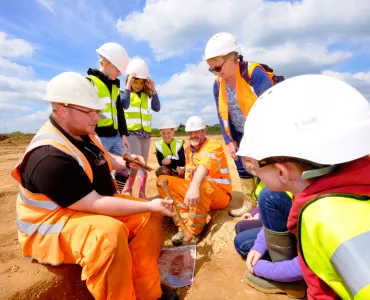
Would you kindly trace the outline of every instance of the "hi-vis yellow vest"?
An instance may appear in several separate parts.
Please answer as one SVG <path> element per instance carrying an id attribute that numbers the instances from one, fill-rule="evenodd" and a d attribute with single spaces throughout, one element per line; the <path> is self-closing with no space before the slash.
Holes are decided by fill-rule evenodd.
<path id="1" fill-rule="evenodd" d="M 170 147 L 165 143 L 163 139 L 162 140 L 155 142 L 155 146 L 158 151 L 163 154 L 164 159 L 170 159 L 179 160 L 179 156 L 178 153 L 183 145 L 184 143 L 184 141 L 183 140 L 173 139 L 172 140 L 170 144 Z"/>
<path id="2" fill-rule="evenodd" d="M 101 101 L 105 103 L 105 108 L 100 111 L 100 118 L 97 123 L 97 126 L 100 127 L 110 126 L 113 124 L 115 129 L 118 130 L 118 121 L 116 103 L 119 94 L 119 90 L 116 85 L 112 85 L 112 94 L 110 94 L 109 90 L 105 84 L 97 77 L 92 75 L 86 76 L 91 79 L 95 84 L 97 88 L 98 92 L 98 96 Z"/>
<path id="3" fill-rule="evenodd" d="M 151 123 L 152 119 L 152 115 L 149 106 L 151 102 L 147 95 L 142 91 L 140 99 L 136 92 L 131 91 L 130 96 L 130 107 L 125 110 L 125 116 L 127 124 L 128 131 L 136 131 L 142 129 L 145 131 L 150 133 L 152 129 Z"/>
<path id="4" fill-rule="evenodd" d="M 255 187 L 252 193 L 252 198 L 257 201 L 258 201 L 258 197 L 261 191 L 265 186 L 265 185 L 258 177 L 254 177 L 255 183 Z M 286 192 L 288 196 L 292 199 L 293 199 L 293 195 L 289 192 Z"/>
<path id="5" fill-rule="evenodd" d="M 245 117 L 248 115 L 251 108 L 257 98 L 251 87 L 242 76 L 240 72 L 240 62 L 238 62 L 236 69 L 236 96 L 238 104 L 242 112 Z M 227 97 L 225 80 L 221 77 L 216 76 L 216 82 L 218 82 L 219 86 L 218 107 L 218 111 L 222 120 L 226 133 L 232 141 L 233 140 L 230 129 L 229 122 L 228 97 Z M 248 70 L 249 78 L 250 78 L 256 66 L 263 68 L 259 64 L 255 63 L 248 63 Z"/>
<path id="6" fill-rule="evenodd" d="M 64 152 L 74 158 L 86 173 L 92 183 L 93 181 L 93 173 L 89 162 L 80 150 L 76 147 L 56 128 L 55 128 L 49 120 L 37 133 L 28 146 L 23 157 L 12 172 L 12 175 L 19 184 L 19 192 L 16 204 L 16 219 L 18 230 L 18 239 L 22 246 L 22 251 L 24 256 L 34 258 L 40 262 L 55 265 L 63 263 L 64 255 L 60 250 L 58 237 L 68 220 L 76 211 L 67 208 L 63 208 L 54 202 L 45 195 L 32 193 L 22 186 L 21 172 L 24 161 L 30 151 L 44 145 L 50 145 Z M 109 158 L 104 148 L 99 141 L 97 137 L 89 135 L 92 142 L 100 148 L 107 161 L 116 190 L 117 188 Z"/>
<path id="7" fill-rule="evenodd" d="M 298 221 L 298 240 L 302 257 L 309 268 L 320 278 L 324 281 L 343 299 L 366 300 L 370 299 L 370 224 L 369 220 L 370 212 L 370 201 L 368 196 L 359 196 L 351 194 L 332 194 L 322 195 L 308 202 L 301 210 Z"/>

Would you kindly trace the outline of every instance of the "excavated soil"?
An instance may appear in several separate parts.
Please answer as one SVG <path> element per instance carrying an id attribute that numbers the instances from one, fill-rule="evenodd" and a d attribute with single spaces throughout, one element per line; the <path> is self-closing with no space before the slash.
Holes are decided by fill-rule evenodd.
<path id="1" fill-rule="evenodd" d="M 39 264 L 28 258 L 22 257 L 17 238 L 17 232 L 15 220 L 15 204 L 17 189 L 17 184 L 9 174 L 23 153 L 31 138 L 21 136 L 0 140 L 0 245 L 0 299 L 24 300 L 29 299 L 55 300 L 68 299 L 93 299 L 80 279 L 81 268 L 76 265 L 66 265 L 55 267 Z M 234 163 L 229 157 L 229 166 L 231 170 L 234 190 L 232 200 L 229 207 L 223 210 L 212 213 L 212 218 L 197 247 L 197 258 L 194 285 L 179 290 L 181 299 L 192 299 L 196 300 L 213 299 L 228 299 L 285 300 L 290 298 L 283 295 L 267 295 L 259 292 L 248 286 L 243 280 L 245 262 L 238 256 L 233 247 L 234 229 L 235 223 L 239 220 L 231 218 L 228 214 L 228 209 L 241 206 L 242 197 L 238 178 Z M 171 219 L 163 218 L 163 225 L 164 247 L 170 246 L 170 238 L 176 231 Z M 147 196 L 152 199 L 158 195 L 155 185 L 155 176 L 153 172 L 148 177 Z M 155 167 L 157 163 L 154 153 L 154 145 L 155 138 L 153 138 L 149 161 L 149 165 Z M 221 136 L 211 136 L 213 138 L 221 141 Z M 134 196 L 137 191 L 135 187 Z"/>

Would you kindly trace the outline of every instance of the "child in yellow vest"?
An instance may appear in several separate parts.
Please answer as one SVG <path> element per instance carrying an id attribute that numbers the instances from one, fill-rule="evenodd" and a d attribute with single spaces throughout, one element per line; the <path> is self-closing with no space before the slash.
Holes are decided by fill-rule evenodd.
<path id="1" fill-rule="evenodd" d="M 167 119 L 162 121 L 159 127 L 160 132 L 162 139 L 156 142 L 155 143 L 156 151 L 156 155 L 158 162 L 160 166 L 156 171 L 156 176 L 158 177 L 161 175 L 169 175 L 184 178 L 185 159 L 184 142 L 183 140 L 175 139 L 173 137 L 176 129 L 176 125 L 174 121 L 170 119 Z"/>
<path id="2" fill-rule="evenodd" d="M 149 70 L 147 65 L 142 59 L 134 58 L 129 64 L 126 71 L 128 75 L 126 83 L 126 87 L 121 97 L 121 101 L 122 105 L 125 110 L 125 117 L 127 122 L 128 132 L 128 139 L 131 149 L 131 153 L 143 156 L 146 163 L 147 161 L 150 147 L 152 115 L 151 111 L 159 112 L 160 108 L 160 102 L 156 91 L 154 82 L 149 77 Z M 132 195 L 132 189 L 137 173 L 139 180 L 139 198 L 146 198 L 145 193 L 147 174 L 145 169 L 138 169 L 140 171 L 132 170 L 124 188 L 123 193 Z"/>

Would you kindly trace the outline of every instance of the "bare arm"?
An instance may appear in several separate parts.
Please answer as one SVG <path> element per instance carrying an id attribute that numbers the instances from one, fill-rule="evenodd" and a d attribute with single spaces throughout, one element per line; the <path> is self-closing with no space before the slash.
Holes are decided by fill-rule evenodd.
<path id="1" fill-rule="evenodd" d="M 172 200 L 155 199 L 149 202 L 145 201 L 136 201 L 129 199 L 125 199 L 124 196 L 118 197 L 103 196 L 99 194 L 94 190 L 93 191 L 70 206 L 68 208 L 78 211 L 113 216 L 125 216 L 149 212 L 161 214 L 161 215 L 172 216 Z"/>

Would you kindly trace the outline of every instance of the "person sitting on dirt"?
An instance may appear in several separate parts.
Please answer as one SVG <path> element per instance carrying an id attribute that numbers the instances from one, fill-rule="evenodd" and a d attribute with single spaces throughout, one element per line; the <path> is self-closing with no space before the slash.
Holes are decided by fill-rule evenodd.
<path id="1" fill-rule="evenodd" d="M 295 197 L 289 214 L 287 227 L 297 238 L 299 260 L 303 275 L 308 287 L 307 291 L 308 299 L 354 299 L 361 300 L 370 299 L 370 263 L 368 251 L 370 244 L 370 222 L 368 221 L 370 212 L 370 140 L 368 136 L 370 129 L 370 104 L 366 98 L 354 88 L 341 80 L 322 75 L 304 75 L 291 78 L 273 87 L 256 101 L 245 123 L 245 132 L 249 133 L 243 137 L 238 153 L 247 163 L 253 167 L 257 175 L 269 189 L 277 191 L 290 191 Z M 278 249 L 273 250 L 278 255 Z M 280 141 L 293 141 L 288 143 Z"/>
<path id="2" fill-rule="evenodd" d="M 155 142 L 157 160 L 160 166 L 155 173 L 158 178 L 161 175 L 167 175 L 179 177 L 184 179 L 185 155 L 184 146 L 184 141 L 179 139 L 174 139 L 173 137 L 176 129 L 176 125 L 174 121 L 170 119 L 166 119 L 161 122 L 159 128 L 162 139 Z"/>
<path id="3" fill-rule="evenodd" d="M 94 132 L 99 116 L 99 110 L 106 106 L 99 99 L 95 87 L 82 75 L 72 72 L 64 72 L 51 79 L 47 86 L 44 99 L 52 104 L 52 113 L 49 121 L 45 123 L 32 140 L 12 174 L 19 184 L 19 192 L 17 200 L 17 216 L 18 236 L 24 256 L 33 258 L 44 264 L 79 264 L 82 268 L 81 280 L 86 280 L 87 287 L 95 299 L 158 299 L 162 295 L 158 265 L 158 260 L 162 237 L 160 215 L 172 216 L 171 200 L 154 199 L 150 203 L 130 196 L 116 194 L 117 188 L 113 175 L 112 169 L 118 170 L 126 168 L 126 162 L 120 157 L 107 152 Z M 139 168 L 134 164 L 130 164 L 131 168 Z"/>
<path id="4" fill-rule="evenodd" d="M 210 210 L 221 209 L 225 208 L 230 202 L 232 191 L 231 178 L 225 154 L 222 145 L 217 141 L 206 138 L 206 126 L 201 118 L 197 116 L 192 116 L 186 121 L 185 131 L 188 133 L 190 145 L 186 147 L 185 151 L 186 155 L 185 179 L 178 178 L 171 176 L 160 176 L 157 181 L 163 178 L 167 178 L 169 187 L 184 222 L 187 228 L 192 235 L 196 236 L 195 242 L 199 241 L 199 235 L 206 224 L 207 215 Z M 190 241 L 184 241 L 184 233 L 180 231 L 172 237 L 172 244 L 177 245 Z M 158 187 L 159 194 L 162 198 L 166 197 L 165 191 L 160 187 Z M 178 220 L 175 219 L 176 225 L 179 226 Z"/>
<path id="5" fill-rule="evenodd" d="M 298 298 L 303 298 L 305 295 L 305 286 L 297 255 L 294 236 L 287 230 L 287 223 L 288 217 L 292 203 L 291 194 L 284 192 L 271 191 L 260 181 L 257 186 L 257 193 L 254 194 L 258 199 L 258 204 L 260 220 L 242 220 L 236 224 L 236 228 L 237 234 L 234 240 L 234 244 L 237 252 L 243 256 L 247 256 L 246 262 L 247 270 L 244 280 L 251 286 L 260 291 L 266 293 L 284 293 L 291 297 Z M 251 174 L 255 174 L 254 170 L 247 165 L 245 166 Z"/>

